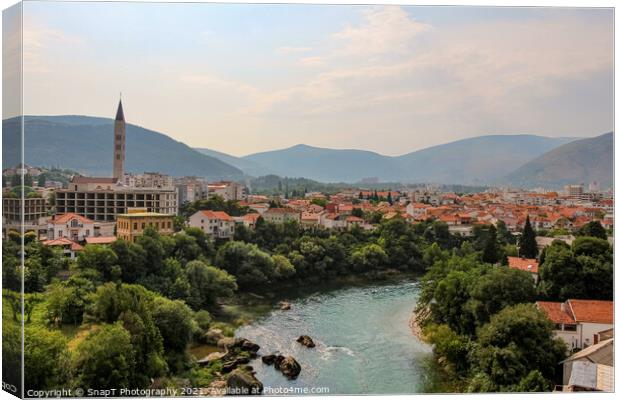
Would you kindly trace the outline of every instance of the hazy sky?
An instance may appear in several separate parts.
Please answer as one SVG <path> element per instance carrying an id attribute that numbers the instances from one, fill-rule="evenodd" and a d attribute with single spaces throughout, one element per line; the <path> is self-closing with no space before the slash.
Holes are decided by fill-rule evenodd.
<path id="1" fill-rule="evenodd" d="M 28 2 L 24 4 L 24 114 L 76 114 L 112 117 L 122 90 L 126 121 L 164 133 L 191 146 L 208 148 L 240 155 L 302 143 L 322 147 L 366 149 L 392 155 L 462 138 L 490 134 L 530 133 L 551 136 L 594 136 L 613 129 L 613 13 L 611 9 L 484 8 L 197 4 L 83 3 Z"/>

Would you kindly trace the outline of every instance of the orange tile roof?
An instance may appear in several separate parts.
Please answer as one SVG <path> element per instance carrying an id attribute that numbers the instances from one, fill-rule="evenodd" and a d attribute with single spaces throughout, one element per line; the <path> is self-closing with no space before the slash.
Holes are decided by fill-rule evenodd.
<path id="1" fill-rule="evenodd" d="M 516 269 L 533 273 L 538 273 L 538 269 L 539 265 L 538 261 L 535 259 L 531 259 L 516 257 L 508 257 L 508 262 L 509 268 Z"/>
<path id="2" fill-rule="evenodd" d="M 541 311 L 543 311 L 551 322 L 561 324 L 575 324 L 575 321 L 570 312 L 569 307 L 565 307 L 562 311 L 562 302 L 555 302 L 539 301 L 535 303 Z"/>
<path id="3" fill-rule="evenodd" d="M 46 246 L 63 246 L 70 245 L 71 250 L 75 251 L 79 251 L 83 250 L 83 246 L 67 238 L 63 237 L 60 238 L 48 240 L 43 241 L 42 244 Z"/>
<path id="4" fill-rule="evenodd" d="M 210 219 L 215 219 L 227 221 L 233 221 L 233 220 L 226 212 L 222 211 L 202 210 L 201 209 L 201 213 Z"/>
<path id="5" fill-rule="evenodd" d="M 579 322 L 589 322 L 605 324 L 613 324 L 613 301 L 591 300 L 569 299 L 568 302 L 573 313 L 575 320 Z"/>
<path id="6" fill-rule="evenodd" d="M 118 239 L 114 236 L 100 236 L 96 237 L 89 237 L 85 238 L 86 243 L 89 244 L 109 244 L 117 240 Z"/>
<path id="7" fill-rule="evenodd" d="M 81 222 L 86 224 L 90 224 L 94 223 L 94 221 L 78 214 L 72 213 L 67 213 L 57 216 L 56 216 L 50 219 L 49 222 L 53 224 L 65 224 L 74 219 L 78 219 Z"/>

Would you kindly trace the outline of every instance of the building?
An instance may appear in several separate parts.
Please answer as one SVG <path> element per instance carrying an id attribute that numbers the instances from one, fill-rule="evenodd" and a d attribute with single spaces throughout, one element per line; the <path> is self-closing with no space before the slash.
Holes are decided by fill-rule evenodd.
<path id="1" fill-rule="evenodd" d="M 221 181 L 208 184 L 208 190 L 209 196 L 216 195 L 221 196 L 225 200 L 231 200 L 235 201 L 246 200 L 248 196 L 247 189 L 245 186 L 235 182 L 229 181 Z"/>
<path id="2" fill-rule="evenodd" d="M 201 229 L 206 234 L 214 238 L 229 239 L 233 237 L 235 230 L 235 220 L 225 212 L 221 211 L 201 210 L 193 214 L 189 219 L 189 226 Z"/>
<path id="3" fill-rule="evenodd" d="M 46 240 L 41 243 L 45 246 L 56 248 L 60 248 L 64 256 L 72 260 L 76 259 L 77 253 L 83 250 L 83 246 L 70 239 L 66 237 L 58 237 L 60 238 Z"/>
<path id="4" fill-rule="evenodd" d="M 171 235 L 174 231 L 174 225 L 173 221 L 174 215 L 154 212 L 148 212 L 143 209 L 132 209 L 127 213 L 118 215 L 116 225 L 116 235 L 118 239 L 122 239 L 131 242 L 135 242 L 136 238 L 142 236 L 145 230 L 149 227 L 153 228 L 163 235 Z"/>
<path id="5" fill-rule="evenodd" d="M 538 276 L 539 278 L 538 272 L 539 262 L 535 259 L 531 259 L 516 257 L 508 256 L 508 264 L 509 268 L 524 271 L 529 273 L 532 275 L 535 285 L 538 281 Z"/>
<path id="6" fill-rule="evenodd" d="M 172 177 L 168 175 L 161 174 L 156 172 L 145 172 L 142 174 L 124 174 L 122 181 L 123 185 L 136 188 L 159 188 L 172 189 L 174 186 L 174 181 Z"/>
<path id="7" fill-rule="evenodd" d="M 5 238 L 9 231 L 21 232 L 23 223 L 24 233 L 31 232 L 35 232 L 38 238 L 46 237 L 47 231 L 47 223 L 49 208 L 45 199 L 41 197 L 7 197 L 6 194 L 3 198 L 3 206 L 2 210 L 3 216 L 3 234 Z"/>
<path id="8" fill-rule="evenodd" d="M 206 179 L 195 177 L 183 177 L 175 180 L 175 186 L 178 192 L 178 201 L 179 207 L 185 203 L 208 199 L 208 183 Z"/>
<path id="9" fill-rule="evenodd" d="M 120 179 L 123 177 L 124 173 L 125 149 L 125 145 L 126 129 L 123 109 L 122 106 L 122 102 L 119 100 L 117 111 L 114 124 L 114 143 L 113 174 L 113 178 Z"/>
<path id="10" fill-rule="evenodd" d="M 174 188 L 154 188 L 130 187 L 119 184 L 116 178 L 74 176 L 66 189 L 56 191 L 55 200 L 55 209 L 58 214 L 73 213 L 82 215 L 95 221 L 115 221 L 118 215 L 127 213 L 130 208 L 142 208 L 149 212 L 165 214 L 176 214 L 178 210 L 177 193 Z"/>
<path id="11" fill-rule="evenodd" d="M 301 222 L 301 212 L 288 208 L 270 208 L 263 213 L 262 216 L 266 221 L 278 224 L 290 221 Z"/>
<path id="12" fill-rule="evenodd" d="M 83 242 L 87 238 L 95 235 L 95 222 L 83 216 L 73 213 L 66 213 L 68 214 L 57 215 L 52 217 L 48 221 L 47 239 L 50 240 L 66 237 L 75 242 Z"/>
<path id="13" fill-rule="evenodd" d="M 555 324 L 554 333 L 564 341 L 569 349 L 582 349 L 595 343 L 599 339 L 599 334 L 613 328 L 613 301 L 589 300 L 582 300 L 570 299 L 564 302 L 552 302 L 540 301 L 536 303 L 537 307 L 546 314 L 550 321 Z"/>
<path id="14" fill-rule="evenodd" d="M 262 216 L 258 213 L 250 213 L 245 215 L 237 217 L 232 217 L 236 224 L 241 225 L 242 225 L 247 228 L 255 228 L 257 220 Z"/>
<path id="15" fill-rule="evenodd" d="M 614 392 L 614 354 L 613 350 L 614 340 L 612 336 L 612 338 L 602 341 L 574 354 L 562 362 L 563 366 L 563 384 L 560 390 L 566 392 L 589 391 L 595 391 Z"/>

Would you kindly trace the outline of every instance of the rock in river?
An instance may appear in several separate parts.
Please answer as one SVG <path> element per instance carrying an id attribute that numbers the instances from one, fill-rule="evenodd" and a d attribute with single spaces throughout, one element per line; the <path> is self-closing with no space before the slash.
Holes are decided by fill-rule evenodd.
<path id="1" fill-rule="evenodd" d="M 250 370 L 243 368 L 237 368 L 227 375 L 226 382 L 229 394 L 250 395 L 261 394 L 263 390 L 263 384 L 255 377 L 255 373 Z"/>
<path id="2" fill-rule="evenodd" d="M 315 343 L 313 342 L 312 338 L 306 335 L 302 335 L 298 337 L 297 342 L 309 348 L 313 348 L 315 347 Z"/>
<path id="3" fill-rule="evenodd" d="M 281 302 L 280 303 L 280 309 L 283 310 L 290 310 L 291 308 L 291 304 L 287 302 L 283 301 Z"/>
<path id="4" fill-rule="evenodd" d="M 280 370 L 281 373 L 290 379 L 295 379 L 300 374 L 301 370 L 301 366 L 293 357 L 289 356 L 285 357 L 281 356 L 277 356 L 276 360 L 274 365 L 276 369 Z"/>

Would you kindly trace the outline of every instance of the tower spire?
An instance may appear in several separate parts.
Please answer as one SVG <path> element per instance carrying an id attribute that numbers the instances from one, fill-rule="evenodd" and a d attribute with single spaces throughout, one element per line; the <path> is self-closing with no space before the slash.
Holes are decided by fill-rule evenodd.
<path id="1" fill-rule="evenodd" d="M 123 109 L 120 97 L 114 125 L 114 148 L 113 171 L 113 178 L 122 179 L 124 174 L 125 148 L 125 143 L 126 129 Z"/>
<path id="2" fill-rule="evenodd" d="M 122 104 L 122 100 L 123 99 L 119 98 L 119 102 L 118 106 L 115 120 L 118 121 L 124 121 L 124 114 Z"/>

